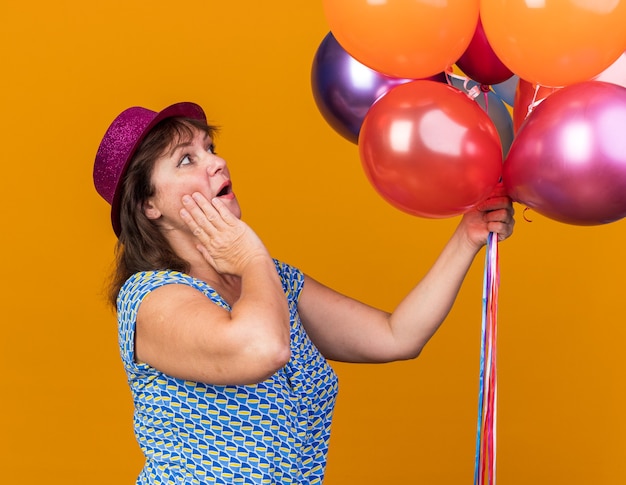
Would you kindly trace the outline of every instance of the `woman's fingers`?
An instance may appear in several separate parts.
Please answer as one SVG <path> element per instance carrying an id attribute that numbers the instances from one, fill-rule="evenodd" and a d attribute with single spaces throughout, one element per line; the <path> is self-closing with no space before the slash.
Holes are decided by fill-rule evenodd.
<path id="1" fill-rule="evenodd" d="M 214 210 L 218 213 L 221 218 L 221 220 L 230 226 L 236 224 L 239 220 L 230 210 L 223 201 L 216 197 L 216 198 L 212 199 L 211 204 Z"/>
<path id="2" fill-rule="evenodd" d="M 227 205 L 217 198 L 210 201 L 197 192 L 191 195 L 185 195 L 182 199 L 183 207 L 179 213 L 182 219 L 199 242 L 198 248 L 203 255 L 218 271 L 238 274 L 250 258 L 260 253 L 266 255 L 265 247 L 253 231 L 230 211 Z"/>
<path id="3" fill-rule="evenodd" d="M 504 207 L 496 208 L 483 212 L 483 217 L 487 225 L 488 231 L 498 233 L 500 240 L 506 239 L 512 234 L 515 223 L 514 214 L 514 209 L 510 200 L 504 204 Z"/>
<path id="4" fill-rule="evenodd" d="M 196 225 L 209 232 L 220 223 L 221 217 L 219 213 L 204 197 L 199 194 L 194 194 L 193 196 L 185 195 L 182 199 L 183 207 L 192 218 Z M 194 231 L 194 226 L 190 228 Z"/>

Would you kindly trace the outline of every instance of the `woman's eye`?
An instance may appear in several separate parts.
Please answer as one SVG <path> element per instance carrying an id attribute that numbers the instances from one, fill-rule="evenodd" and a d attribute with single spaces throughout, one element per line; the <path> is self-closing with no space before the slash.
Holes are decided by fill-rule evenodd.
<path id="1" fill-rule="evenodd" d="M 191 163 L 191 159 L 190 159 L 189 155 L 185 155 L 180 161 L 178 165 L 179 166 L 187 165 Z"/>
<path id="2" fill-rule="evenodd" d="M 216 150 L 215 145 L 212 143 L 207 147 L 207 151 L 215 155 L 217 153 Z"/>

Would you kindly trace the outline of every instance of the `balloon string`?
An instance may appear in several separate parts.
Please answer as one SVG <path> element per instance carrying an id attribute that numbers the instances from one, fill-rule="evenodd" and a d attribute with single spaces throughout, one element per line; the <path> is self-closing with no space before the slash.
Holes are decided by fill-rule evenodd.
<path id="1" fill-rule="evenodd" d="M 535 88 L 534 90 L 533 97 L 527 108 L 527 112 L 526 117 L 527 117 L 531 114 L 534 109 L 542 100 L 537 101 L 537 98 L 539 90 L 541 86 L 539 84 L 535 84 Z"/>
<path id="2" fill-rule="evenodd" d="M 490 259 L 491 261 L 490 268 L 492 272 L 490 291 L 489 321 L 490 335 L 489 345 L 490 353 L 490 392 L 488 405 L 489 417 L 489 438 L 488 442 L 489 450 L 490 469 L 489 474 L 489 485 L 495 485 L 496 481 L 496 442 L 497 390 L 497 310 L 499 279 L 497 234 L 491 234 Z"/>
<path id="3" fill-rule="evenodd" d="M 475 459 L 474 485 L 484 485 L 486 477 L 488 485 L 495 485 L 496 475 L 496 429 L 497 375 L 496 347 L 497 333 L 497 306 L 499 279 L 497 235 L 491 232 L 488 239 L 484 273 L 482 326 L 481 333 L 480 368 L 477 431 Z"/>
<path id="4" fill-rule="evenodd" d="M 489 258 L 489 241 L 488 243 L 487 255 L 485 263 L 483 276 L 482 313 L 481 338 L 480 356 L 479 379 L 478 413 L 475 458 L 474 485 L 482 485 L 481 471 L 482 469 L 482 460 L 483 428 L 484 430 L 483 421 L 484 389 L 485 385 L 485 361 L 486 339 L 486 326 L 488 298 Z"/>
<path id="5" fill-rule="evenodd" d="M 529 209 L 530 211 L 530 208 L 529 207 L 525 207 L 522 214 L 523 217 L 526 222 L 532 222 L 532 220 L 528 218 L 526 214 Z"/>
<path id="6" fill-rule="evenodd" d="M 539 91 L 543 86 L 539 84 L 535 84 L 535 88 L 532 100 L 529 104 L 527 108 L 527 113 L 525 118 L 529 116 L 536 107 L 548 97 L 548 95 L 540 99 L 537 99 Z M 550 94 L 554 93 L 558 88 L 552 87 Z"/>
<path id="7" fill-rule="evenodd" d="M 497 436 L 496 429 L 497 406 L 497 318 L 499 277 L 497 235 L 492 234 L 491 266 L 493 273 L 491 288 L 490 313 L 491 332 L 490 333 L 491 339 L 490 343 L 491 357 L 491 379 L 489 408 L 490 412 L 490 422 L 489 426 L 490 436 L 489 444 L 490 448 L 489 454 L 490 458 L 490 485 L 495 485 L 496 481 L 496 440 Z"/>
<path id="8" fill-rule="evenodd" d="M 446 70 L 445 73 L 448 84 L 454 86 L 450 78 L 456 79 L 463 82 L 463 87 L 466 92 L 466 94 L 470 99 L 474 99 L 480 94 L 481 90 L 480 86 L 476 85 L 468 89 L 468 85 L 471 79 L 465 76 L 461 76 L 453 73 L 452 71 Z"/>
<path id="9" fill-rule="evenodd" d="M 468 84 L 472 80 L 466 76 L 462 76 L 454 74 L 451 70 L 445 70 L 444 73 L 446 77 L 446 80 L 449 85 L 454 86 L 451 80 L 451 78 L 463 81 L 463 87 L 466 92 L 466 94 L 470 99 L 474 100 L 482 93 L 484 97 L 485 105 L 485 110 L 488 114 L 488 107 L 489 99 L 488 95 L 490 91 L 490 87 L 487 85 L 481 85 L 477 84 L 470 88 L 468 88 Z"/>

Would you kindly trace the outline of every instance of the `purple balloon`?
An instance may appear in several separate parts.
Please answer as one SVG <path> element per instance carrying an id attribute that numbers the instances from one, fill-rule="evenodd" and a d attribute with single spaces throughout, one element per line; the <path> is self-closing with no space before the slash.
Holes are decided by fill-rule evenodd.
<path id="1" fill-rule="evenodd" d="M 553 93 L 538 105 L 520 128 L 517 133 L 503 167 L 503 180 L 511 198 L 556 221 L 577 225 L 596 225 L 610 223 L 626 216 L 626 100 L 626 88 L 615 84 L 597 81 L 587 81 L 567 86 Z"/>
<path id="2" fill-rule="evenodd" d="M 389 77 L 367 67 L 349 55 L 339 44 L 332 33 L 328 33 L 321 43 L 314 58 L 311 74 L 312 90 L 317 107 L 328 124 L 338 133 L 351 142 L 358 143 L 358 136 L 365 116 L 374 102 L 394 87 L 413 80 L 408 79 Z M 428 79 L 446 83 L 445 74 L 441 73 Z"/>

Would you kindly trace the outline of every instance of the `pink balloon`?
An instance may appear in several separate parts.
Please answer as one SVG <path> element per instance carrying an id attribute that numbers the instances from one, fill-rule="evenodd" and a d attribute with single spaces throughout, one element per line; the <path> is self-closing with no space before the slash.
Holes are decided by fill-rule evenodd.
<path id="1" fill-rule="evenodd" d="M 469 45 L 461 57 L 457 60 L 456 65 L 469 77 L 480 84 L 490 85 L 502 83 L 512 77 L 514 73 L 503 64 L 492 49 L 485 34 L 480 17 L 473 36 Z"/>
<path id="2" fill-rule="evenodd" d="M 397 208 L 413 215 L 434 218 L 450 217 L 464 213 L 490 194 L 500 180 L 502 168 L 502 148 L 497 130 L 487 113 L 474 101 L 455 87 L 433 81 L 419 80 L 394 87 L 371 107 L 364 119 L 358 142 L 363 169 L 370 182 L 383 198 Z"/>
<path id="3" fill-rule="evenodd" d="M 626 216 L 626 88 L 610 83 L 595 81 L 587 81 L 565 87 L 553 93 L 537 106 L 518 131 L 504 164 L 503 179 L 511 198 L 556 221 L 577 225 L 597 225 L 613 222 Z"/>

